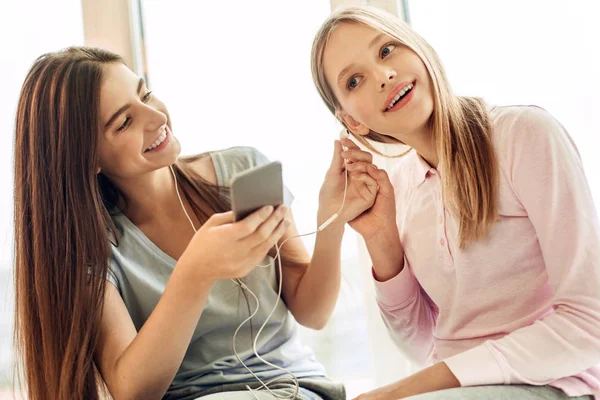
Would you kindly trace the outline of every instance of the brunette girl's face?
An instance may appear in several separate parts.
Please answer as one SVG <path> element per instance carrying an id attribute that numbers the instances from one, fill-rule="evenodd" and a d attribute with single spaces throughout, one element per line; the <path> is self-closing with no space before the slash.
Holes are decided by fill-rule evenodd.
<path id="1" fill-rule="evenodd" d="M 171 129 L 171 123 L 166 106 L 148 90 L 144 81 L 134 74 L 131 70 L 121 63 L 110 63 L 105 67 L 100 93 L 100 104 L 99 167 L 103 174 L 112 179 L 124 180 L 131 179 L 174 163 L 179 155 L 181 148 Z"/>

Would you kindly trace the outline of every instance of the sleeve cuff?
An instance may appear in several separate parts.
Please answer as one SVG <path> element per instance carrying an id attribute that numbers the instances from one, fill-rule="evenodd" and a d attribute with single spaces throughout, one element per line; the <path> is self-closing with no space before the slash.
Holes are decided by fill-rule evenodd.
<path id="1" fill-rule="evenodd" d="M 443 361 L 448 367 L 463 387 L 470 386 L 474 386 L 500 384 L 510 384 L 506 378 L 500 363 L 486 343 L 480 345 L 466 351 L 450 357 Z"/>
<path id="2" fill-rule="evenodd" d="M 376 299 L 382 306 L 391 308 L 404 305 L 407 302 L 415 297 L 419 289 L 418 284 L 409 267 L 406 259 L 405 258 L 404 268 L 398 275 L 384 282 L 377 281 L 374 276 L 374 272 L 372 269 L 372 274 L 375 287 Z"/>
<path id="3" fill-rule="evenodd" d="M 294 196 L 287 186 L 284 183 L 284 189 L 283 187 L 284 193 L 284 204 L 288 207 L 290 207 L 291 206 L 293 202 L 295 197 Z"/>

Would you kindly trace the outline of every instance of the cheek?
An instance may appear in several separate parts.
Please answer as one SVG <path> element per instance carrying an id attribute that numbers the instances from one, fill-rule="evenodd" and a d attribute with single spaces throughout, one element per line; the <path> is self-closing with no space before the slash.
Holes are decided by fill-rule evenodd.
<path id="1" fill-rule="evenodd" d="M 430 92 L 432 90 L 433 86 L 431 78 L 427 69 L 420 59 L 416 59 L 415 62 L 418 73 L 418 77 L 422 83 L 425 83 Z"/>
<path id="2" fill-rule="evenodd" d="M 427 95 L 426 96 L 426 100 L 428 108 L 429 108 L 433 107 L 434 101 L 434 88 L 433 83 L 426 71 L 422 81 L 423 82 L 425 83 L 424 88 Z"/>
<path id="3" fill-rule="evenodd" d="M 101 168 L 108 174 L 122 175 L 134 167 L 136 157 L 140 154 L 143 143 L 135 140 L 125 140 L 124 137 L 109 141 L 107 140 L 101 143 L 99 151 L 99 159 Z M 120 135 L 127 135 L 128 131 L 124 131 Z"/>
<path id="4" fill-rule="evenodd" d="M 100 141 L 98 149 L 98 161 L 102 169 L 105 169 L 108 164 L 110 164 L 109 162 L 111 155 L 111 151 L 109 142 L 105 139 L 104 138 L 100 140 Z"/>
<path id="5" fill-rule="evenodd" d="M 350 114 L 356 116 L 358 120 L 367 120 L 373 116 L 376 110 L 375 103 L 376 105 L 375 99 L 371 98 L 368 94 L 369 90 L 363 90 L 367 88 L 362 88 L 364 93 L 358 93 L 354 94 L 353 99 L 349 103 L 348 110 L 351 110 Z"/>

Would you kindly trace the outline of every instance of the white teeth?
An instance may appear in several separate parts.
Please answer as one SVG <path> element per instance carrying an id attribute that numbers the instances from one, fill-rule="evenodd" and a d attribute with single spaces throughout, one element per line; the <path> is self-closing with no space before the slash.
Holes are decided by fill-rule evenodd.
<path id="1" fill-rule="evenodd" d="M 151 146 L 146 149 L 146 151 L 150 151 L 156 148 L 157 147 L 166 139 L 167 135 L 166 129 L 164 129 L 160 136 L 157 139 Z"/>
<path id="2" fill-rule="evenodd" d="M 387 108 L 387 110 L 391 109 L 401 97 L 405 95 L 407 92 L 413 88 L 413 83 L 409 84 L 400 90 L 398 93 L 390 103 Z"/>

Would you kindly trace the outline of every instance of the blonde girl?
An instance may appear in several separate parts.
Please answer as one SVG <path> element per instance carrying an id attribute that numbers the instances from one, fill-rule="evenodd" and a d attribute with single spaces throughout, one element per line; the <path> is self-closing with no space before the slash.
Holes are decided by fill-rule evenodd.
<path id="1" fill-rule="evenodd" d="M 347 139 L 342 143 L 349 148 L 341 156 L 353 162 L 348 170 L 366 172 L 379 182 L 379 193 L 369 213 L 349 222 L 364 238 L 372 260 L 377 299 L 384 320 L 395 343 L 411 360 L 428 367 L 409 377 L 363 395 L 359 399 L 548 399 L 585 398 L 600 394 L 600 225 L 577 150 L 564 128 L 548 112 L 533 106 L 491 107 L 478 98 L 457 96 L 452 91 L 436 53 L 425 41 L 400 19 L 370 7 L 342 8 L 327 19 L 315 37 L 312 55 L 312 73 L 323 102 L 359 142 L 375 153 L 372 142 L 403 143 L 413 149 L 401 157 L 391 177 L 371 166 L 372 156 Z"/>

